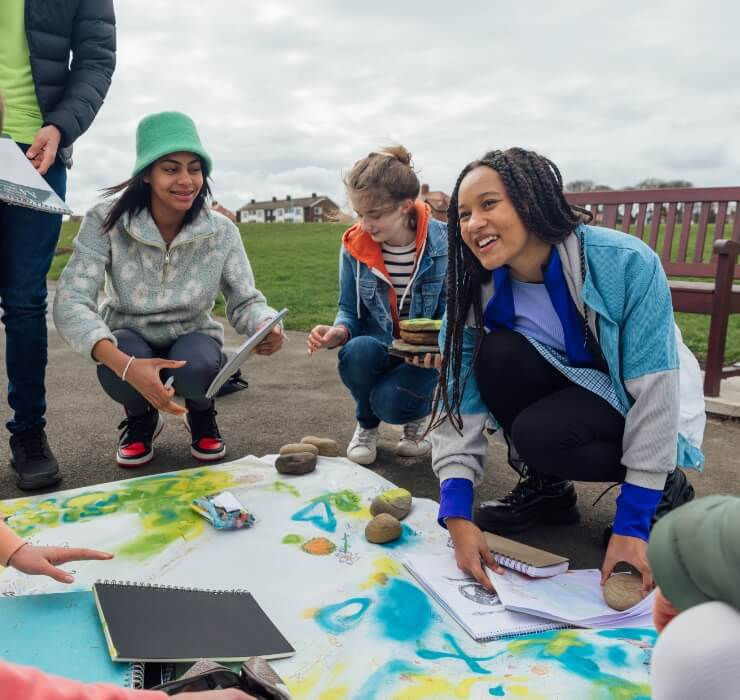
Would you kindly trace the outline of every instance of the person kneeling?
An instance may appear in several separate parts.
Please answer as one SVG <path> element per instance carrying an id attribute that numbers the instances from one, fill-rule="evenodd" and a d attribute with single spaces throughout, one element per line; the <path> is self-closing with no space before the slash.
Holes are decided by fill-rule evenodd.
<path id="1" fill-rule="evenodd" d="M 98 379 L 109 397 L 124 406 L 126 417 L 121 423 L 116 459 L 121 467 L 143 466 L 154 457 L 153 442 L 164 427 L 160 411 L 182 416 L 191 436 L 191 454 L 200 461 L 215 461 L 225 456 L 226 446 L 217 426 L 214 402 L 204 394 L 225 361 L 222 326 L 210 313 L 219 290 L 224 294 L 229 322 L 238 333 L 251 334 L 277 314 L 254 285 L 252 272 L 237 226 L 207 206 L 212 163 L 190 118 L 178 112 L 163 112 L 147 116 L 138 124 L 136 164 L 130 180 L 105 190 L 107 196 L 120 195 L 112 202 L 99 203 L 88 212 L 75 239 L 73 254 L 60 279 L 54 304 L 54 321 L 59 332 L 74 349 L 98 362 Z M 258 354 L 269 355 L 281 348 L 284 332 L 277 326 L 257 348 Z M 106 298 L 97 308 L 97 294 L 105 279 Z M 185 398 L 185 407 L 172 400 L 175 394 Z"/>

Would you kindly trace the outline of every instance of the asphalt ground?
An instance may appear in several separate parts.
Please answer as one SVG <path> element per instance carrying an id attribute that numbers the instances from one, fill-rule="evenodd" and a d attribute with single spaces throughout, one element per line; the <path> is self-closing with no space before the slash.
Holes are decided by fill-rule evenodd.
<path id="1" fill-rule="evenodd" d="M 311 357 L 306 354 L 305 333 L 290 332 L 282 351 L 269 358 L 252 356 L 242 368 L 250 388 L 217 400 L 218 423 L 227 445 L 227 460 L 250 454 L 259 456 L 275 452 L 285 443 L 297 441 L 308 434 L 336 438 L 343 452 L 354 430 L 354 403 L 336 374 L 336 351 L 322 351 Z M 174 470 L 199 465 L 189 453 L 189 436 L 180 419 L 166 415 L 166 428 L 156 442 L 156 458 L 143 468 L 124 469 L 117 466 L 114 459 L 119 423 L 123 418 L 122 409 L 105 395 L 97 382 L 94 364 L 71 350 L 52 327 L 50 331 L 47 382 L 49 440 L 65 475 L 59 488 L 67 489 Z M 538 527 L 521 535 L 520 540 L 570 556 L 573 568 L 599 567 L 602 559 L 602 532 L 612 519 L 617 489 L 612 489 L 595 505 L 591 505 L 608 484 L 581 484 L 577 484 L 582 520 L 578 525 Z M 688 473 L 698 496 L 719 493 L 740 494 L 740 421 L 709 418 L 705 438 L 706 469 L 703 474 Z M 381 424 L 378 459 L 371 468 L 399 486 L 409 489 L 414 496 L 438 500 L 438 483 L 433 474 L 429 457 L 414 459 L 397 457 L 393 452 L 401 429 Z M 506 462 L 505 446 L 493 440 L 489 446 L 486 479 L 476 492 L 480 500 L 503 496 L 516 482 L 517 476 Z M 15 486 L 7 440 L 0 441 L 0 500 L 26 495 Z M 241 339 L 228 328 L 226 336 L 227 349 L 238 345 Z M 9 415 L 9 407 L 3 402 L 0 416 L 5 422 Z M 0 355 L 4 355 L 4 332 L 0 329 Z M 0 393 L 5 396 L 6 380 L 0 376 Z"/>

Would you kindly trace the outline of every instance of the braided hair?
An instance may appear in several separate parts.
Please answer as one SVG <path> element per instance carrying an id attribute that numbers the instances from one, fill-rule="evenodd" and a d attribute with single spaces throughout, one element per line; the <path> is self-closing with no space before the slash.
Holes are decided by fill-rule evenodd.
<path id="1" fill-rule="evenodd" d="M 585 209 L 570 205 L 564 197 L 561 172 L 551 160 L 534 152 L 519 148 L 512 148 L 505 150 L 494 150 L 465 166 L 457 179 L 448 207 L 448 259 L 446 320 L 447 326 L 439 380 L 430 424 L 435 427 L 448 419 L 459 433 L 462 429 L 461 402 L 468 376 L 460 378 L 464 331 L 471 307 L 475 329 L 483 329 L 483 312 L 481 298 L 481 287 L 491 276 L 462 239 L 458 211 L 459 190 L 462 180 L 473 170 L 482 166 L 490 168 L 498 174 L 515 209 L 526 231 L 551 244 L 559 243 L 572 234 L 579 223 L 591 221 L 591 213 Z M 482 334 L 478 334 L 470 368 L 475 365 L 482 340 Z M 451 393 L 448 383 L 452 378 Z"/>

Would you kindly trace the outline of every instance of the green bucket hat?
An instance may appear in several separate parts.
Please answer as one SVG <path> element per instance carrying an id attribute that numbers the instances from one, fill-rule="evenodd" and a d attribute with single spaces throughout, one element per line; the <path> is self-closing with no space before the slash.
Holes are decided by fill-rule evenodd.
<path id="1" fill-rule="evenodd" d="M 136 137 L 136 161 L 132 175 L 136 175 L 158 159 L 168 154 L 178 152 L 190 152 L 202 157 L 206 164 L 210 174 L 212 170 L 212 160 L 200 141 L 195 124 L 191 118 L 181 112 L 169 111 L 152 114 L 145 117 L 138 123 Z"/>

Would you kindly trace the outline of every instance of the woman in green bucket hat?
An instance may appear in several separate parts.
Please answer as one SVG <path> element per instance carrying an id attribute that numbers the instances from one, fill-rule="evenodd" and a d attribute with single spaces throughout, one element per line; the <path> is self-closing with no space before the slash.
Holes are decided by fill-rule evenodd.
<path id="1" fill-rule="evenodd" d="M 205 397 L 206 390 L 223 364 L 223 326 L 210 315 L 218 292 L 225 296 L 228 320 L 237 332 L 250 335 L 276 315 L 257 288 L 237 226 L 208 206 L 212 160 L 201 142 L 193 120 L 180 112 L 162 112 L 142 118 L 136 132 L 136 163 L 131 178 L 104 191 L 108 200 L 94 206 L 86 215 L 74 244 L 74 252 L 60 279 L 54 305 L 54 321 L 59 332 L 75 350 L 96 362 L 99 382 L 108 395 L 126 409 L 115 458 L 121 467 L 136 467 L 153 459 L 152 443 L 164 425 L 159 411 L 182 415 L 191 436 L 191 454 L 200 461 L 216 461 L 225 455 L 225 445 L 217 427 L 214 401 Z M 258 354 L 269 355 L 280 349 L 284 336 L 278 325 L 257 348 Z M 98 307 L 96 296 L 104 281 L 106 296 Z M 175 393 L 185 398 L 185 407 L 173 400 Z"/>

